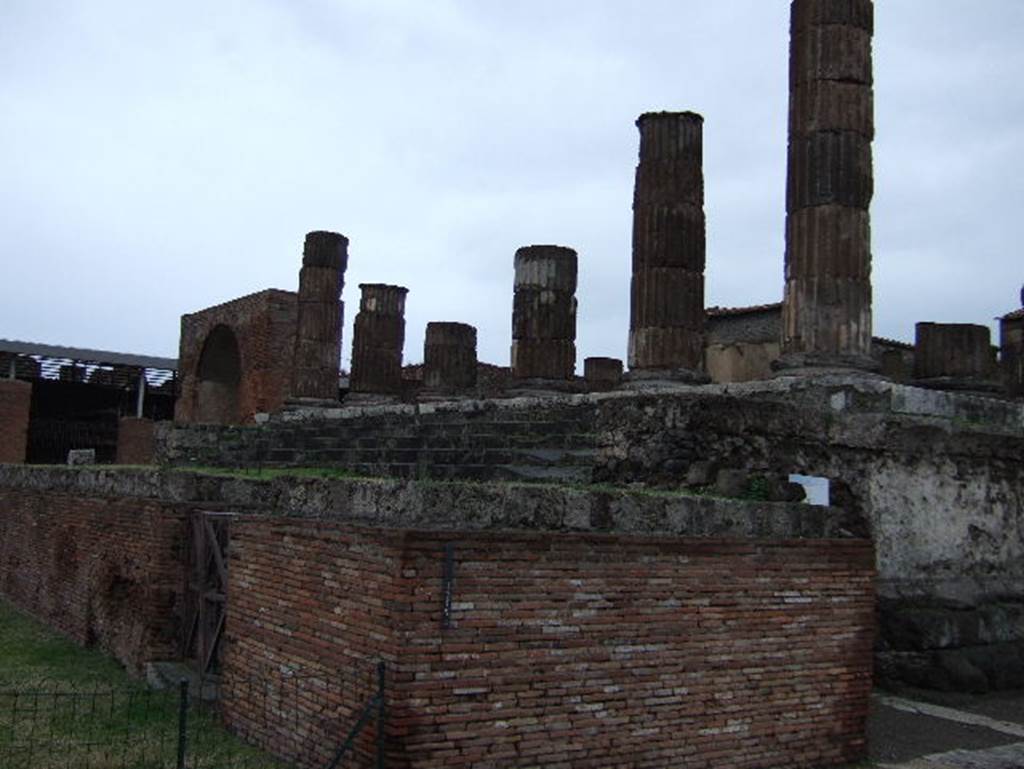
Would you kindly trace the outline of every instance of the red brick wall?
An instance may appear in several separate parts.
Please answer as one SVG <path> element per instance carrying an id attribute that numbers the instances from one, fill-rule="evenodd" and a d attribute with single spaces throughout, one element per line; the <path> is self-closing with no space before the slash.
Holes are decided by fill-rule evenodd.
<path id="1" fill-rule="evenodd" d="M 155 447 L 154 421 L 145 418 L 126 417 L 119 419 L 118 430 L 116 464 L 144 465 L 153 463 Z"/>
<path id="2" fill-rule="evenodd" d="M 179 604 L 184 583 L 183 508 L 147 500 L 92 497 L 57 493 L 0 489 L 0 592 L 12 602 L 83 645 L 96 644 L 110 652 L 130 670 L 138 673 L 144 661 L 176 658 Z"/>
<path id="3" fill-rule="evenodd" d="M 411 767 L 828 766 L 863 758 L 873 635 L 873 551 L 868 541 L 804 541 L 764 542 L 528 533 L 384 534 L 337 524 L 298 520 L 248 519 L 233 530 L 226 675 L 240 678 L 267 666 L 338 671 L 346 680 L 342 709 L 350 714 L 370 696 L 374 660 L 388 660 L 389 767 Z M 445 541 L 454 541 L 453 626 L 442 630 L 442 554 Z M 322 712 L 302 714 L 327 731 Z"/>
<path id="4" fill-rule="evenodd" d="M 265 718 L 260 701 L 235 700 L 227 704 L 228 717 L 241 733 L 261 741 L 276 754 L 308 767 L 324 767 L 376 688 L 376 663 L 381 659 L 393 664 L 397 654 L 394 625 L 402 597 L 397 594 L 401 557 L 401 535 L 292 518 L 248 516 L 231 524 L 230 538 L 228 618 L 222 655 L 225 687 L 244 687 L 248 679 L 270 679 L 293 672 L 322 678 L 327 685 L 315 687 L 296 705 L 300 716 L 295 720 L 294 708 L 276 727 Z M 357 743 L 358 762 L 346 766 L 371 766 L 373 724 Z"/>
<path id="5" fill-rule="evenodd" d="M 0 463 L 23 463 L 25 458 L 30 411 L 32 387 L 31 383 L 15 380 L 0 380 Z"/>
<path id="6" fill-rule="evenodd" d="M 237 341 L 241 360 L 241 381 L 239 389 L 240 422 L 251 422 L 254 414 L 279 409 L 289 394 L 297 319 L 297 297 L 295 293 L 272 289 L 243 297 L 181 317 L 178 372 L 180 383 L 180 394 L 176 404 L 175 420 L 181 422 L 196 422 L 198 415 L 199 382 L 197 372 L 204 343 L 212 330 L 220 324 L 231 328 Z"/>

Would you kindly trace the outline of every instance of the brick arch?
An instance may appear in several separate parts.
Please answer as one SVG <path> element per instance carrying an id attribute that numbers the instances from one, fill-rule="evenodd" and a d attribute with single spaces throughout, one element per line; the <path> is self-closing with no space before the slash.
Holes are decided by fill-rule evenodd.
<path id="1" fill-rule="evenodd" d="M 197 407 L 197 421 L 224 424 L 241 422 L 240 397 L 243 366 L 238 336 L 228 324 L 218 324 L 211 329 L 204 341 L 195 372 L 198 392 Z"/>

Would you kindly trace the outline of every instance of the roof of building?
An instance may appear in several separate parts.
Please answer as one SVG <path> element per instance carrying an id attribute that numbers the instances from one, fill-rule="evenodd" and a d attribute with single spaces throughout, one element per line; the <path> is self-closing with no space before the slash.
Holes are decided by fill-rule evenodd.
<path id="1" fill-rule="evenodd" d="M 111 366 L 128 366 L 175 371 L 178 364 L 177 359 L 89 349 L 67 347 L 13 340 L 0 339 L 0 352 L 71 360 L 79 362 Z"/>
<path id="2" fill-rule="evenodd" d="M 1024 307 L 1004 315 L 999 319 L 1003 320 L 1014 320 L 1024 318 Z"/>

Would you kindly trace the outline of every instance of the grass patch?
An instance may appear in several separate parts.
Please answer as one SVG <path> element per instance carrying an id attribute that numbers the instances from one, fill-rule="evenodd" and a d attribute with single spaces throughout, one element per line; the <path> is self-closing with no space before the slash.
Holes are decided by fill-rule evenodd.
<path id="1" fill-rule="evenodd" d="M 83 649 L 0 599 L 0 765 L 5 769 L 54 769 L 74 766 L 95 769 L 168 769 L 177 765 L 180 697 L 177 689 L 154 690 L 130 678 L 115 660 L 95 649 Z M 287 769 L 287 765 L 243 743 L 220 726 L 216 712 L 208 705 L 191 700 L 188 715 L 188 767 L 223 767 L 227 769 Z"/>

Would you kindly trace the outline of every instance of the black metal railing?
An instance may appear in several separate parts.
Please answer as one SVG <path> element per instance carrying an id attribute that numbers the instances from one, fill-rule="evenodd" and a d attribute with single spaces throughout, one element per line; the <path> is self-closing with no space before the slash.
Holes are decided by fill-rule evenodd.
<path id="1" fill-rule="evenodd" d="M 163 689 L 82 684 L 74 685 L 42 682 L 14 690 L 0 690 L 0 766 L 4 769 L 316 769 L 374 765 L 379 769 L 384 768 L 384 664 L 378 664 L 376 689 L 362 708 L 352 708 L 340 686 L 323 676 L 284 675 L 279 678 L 228 680 L 217 683 L 182 680 L 178 685 Z M 365 733 L 369 722 L 376 722 L 374 733 Z"/>

